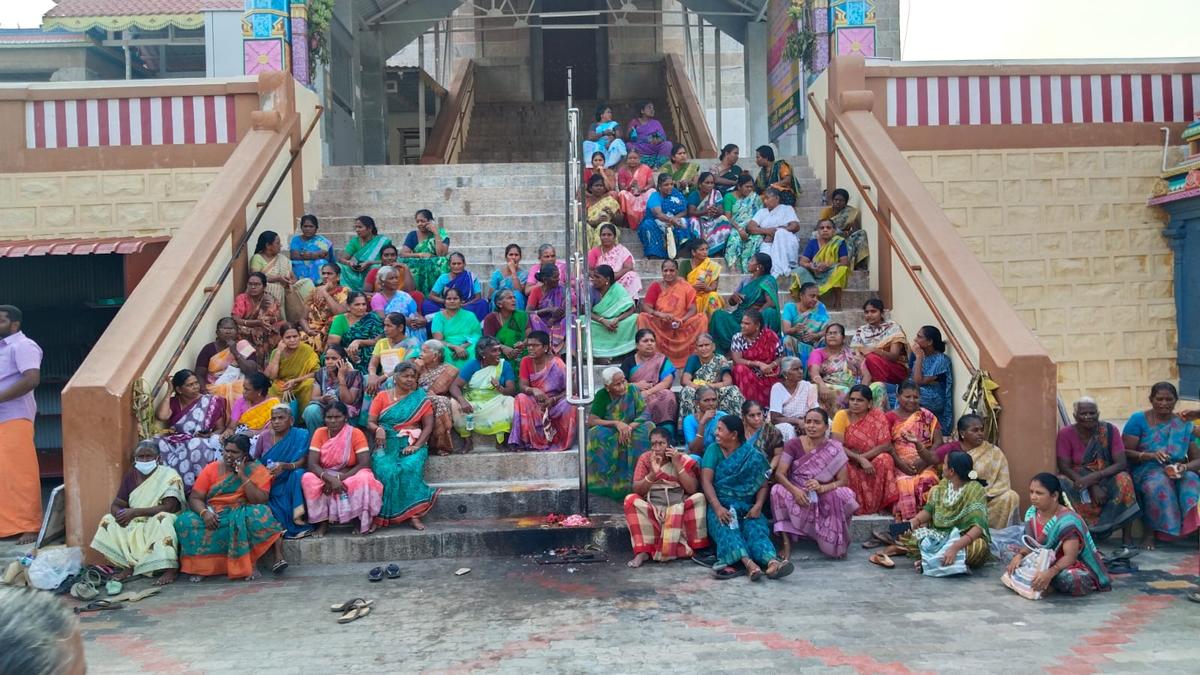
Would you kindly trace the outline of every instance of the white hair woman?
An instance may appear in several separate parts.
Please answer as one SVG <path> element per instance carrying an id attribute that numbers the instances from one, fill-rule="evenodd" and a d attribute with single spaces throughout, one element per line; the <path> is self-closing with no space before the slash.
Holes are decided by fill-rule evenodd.
<path id="1" fill-rule="evenodd" d="M 1096 400 L 1084 396 L 1073 404 L 1074 424 L 1060 429 L 1056 441 L 1057 470 L 1063 491 L 1094 537 L 1103 539 L 1116 529 L 1122 529 L 1123 549 L 1117 557 L 1126 557 L 1133 549 L 1132 526 L 1140 512 L 1133 480 L 1128 470 L 1128 460 L 1120 431 L 1113 425 L 1102 420 Z"/>
<path id="2" fill-rule="evenodd" d="M 623 500 L 632 488 L 632 473 L 638 457 L 649 449 L 649 435 L 652 428 L 645 402 L 638 387 L 629 383 L 620 367 L 611 366 L 602 370 L 601 377 L 604 387 L 597 392 L 593 401 L 587 423 L 591 430 L 587 447 L 589 459 L 588 482 L 590 491 L 615 500 Z"/>

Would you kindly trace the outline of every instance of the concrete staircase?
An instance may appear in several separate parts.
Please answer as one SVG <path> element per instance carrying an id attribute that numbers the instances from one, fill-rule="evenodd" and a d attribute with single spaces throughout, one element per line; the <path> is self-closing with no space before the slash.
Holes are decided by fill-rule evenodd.
<path id="1" fill-rule="evenodd" d="M 520 555 L 541 552 L 553 547 L 594 545 L 609 551 L 627 551 L 630 544 L 619 504 L 592 497 L 592 528 L 545 528 L 543 518 L 548 513 L 573 513 L 578 510 L 578 449 L 559 453 L 501 453 L 490 439 L 477 437 L 474 453 L 430 458 L 426 470 L 428 483 L 443 490 L 421 533 L 402 525 L 363 538 L 337 528 L 320 541 L 312 538 L 286 543 L 290 560 L 318 563 L 359 562 L 481 555 Z M 523 247 L 526 265 L 536 260 L 536 246 L 547 241 L 564 253 L 564 165 L 560 162 L 488 163 L 449 165 L 328 167 L 307 208 L 321 218 L 321 232 L 341 248 L 352 235 L 354 216 L 362 214 L 373 216 L 382 232 L 399 244 L 412 226 L 414 212 L 422 208 L 431 209 L 451 235 L 451 250 L 463 252 L 472 272 L 486 281 L 503 259 L 505 245 L 515 242 Z M 807 238 L 818 217 L 820 186 L 802 159 L 794 162 L 802 190 L 797 212 L 803 227 L 800 238 Z M 830 308 L 833 320 L 853 327 L 862 322 L 858 308 L 871 294 L 866 273 L 856 272 L 842 298 L 842 308 Z M 635 232 L 621 227 L 621 240 L 633 253 L 645 287 L 660 277 L 660 261 L 640 259 L 642 248 Z M 883 526 L 877 518 L 855 520 L 855 538 L 866 537 L 870 527 Z M 724 273 L 720 289 L 726 293 L 734 291 L 744 275 Z"/>
<path id="2" fill-rule="evenodd" d="M 565 124 L 566 104 L 561 101 L 544 102 L 478 102 L 474 108 L 466 144 L 458 160 L 463 163 L 560 162 L 566 159 L 564 146 L 568 137 Z M 636 101 L 610 101 L 614 117 L 622 126 L 622 131 L 626 131 L 625 124 L 639 114 Z M 575 104 L 581 112 L 581 134 L 585 133 L 587 128 L 594 120 L 594 111 L 599 102 L 591 100 L 579 100 Z M 663 99 L 655 102 L 658 118 L 671 138 L 675 137 L 670 116 Z"/>

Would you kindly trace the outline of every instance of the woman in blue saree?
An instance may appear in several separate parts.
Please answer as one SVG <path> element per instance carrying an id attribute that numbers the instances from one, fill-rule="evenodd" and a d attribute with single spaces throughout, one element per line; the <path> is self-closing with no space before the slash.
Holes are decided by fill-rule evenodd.
<path id="1" fill-rule="evenodd" d="M 1030 583 L 1034 591 L 1052 590 L 1074 596 L 1083 596 L 1095 591 L 1111 591 L 1111 582 L 1104 564 L 1082 517 L 1066 505 L 1062 484 L 1056 475 L 1049 473 L 1038 473 L 1032 480 L 1030 486 L 1030 507 L 1026 513 L 1024 534 L 1045 548 L 1055 551 L 1055 559 L 1050 568 L 1038 574 Z M 1009 575 L 1016 571 L 1025 555 L 1032 550 L 1023 546 L 1007 567 Z"/>
<path id="2" fill-rule="evenodd" d="M 1177 389 L 1170 382 L 1158 382 L 1151 387 L 1150 409 L 1133 413 L 1125 424 L 1122 437 L 1127 456 L 1133 464 L 1132 474 L 1144 519 L 1142 548 L 1152 550 L 1155 546 L 1155 534 L 1164 539 L 1188 536 L 1195 532 L 1200 524 L 1200 473 L 1200 453 L 1195 436 L 1196 427 L 1175 414 L 1174 410 L 1179 398 Z"/>
<path id="3" fill-rule="evenodd" d="M 299 539 L 309 535 L 314 528 L 307 521 L 304 495 L 301 486 L 306 467 L 309 447 L 309 433 L 306 429 L 295 427 L 291 408 L 287 405 L 279 405 L 272 409 L 269 428 L 259 435 L 256 449 L 260 454 L 259 459 L 266 467 L 272 478 L 268 504 L 275 518 L 284 528 L 284 539 Z"/>
<path id="4" fill-rule="evenodd" d="M 431 488 L 424 480 L 423 474 L 428 457 L 427 442 L 434 428 L 433 406 L 424 389 L 419 388 L 416 368 L 410 361 L 397 365 L 392 376 L 393 388 L 378 394 L 372 403 L 368 424 L 369 432 L 375 436 L 376 446 L 371 462 L 375 476 L 383 484 L 383 503 L 375 522 L 379 526 L 395 525 L 409 520 L 414 529 L 425 530 L 421 518 L 431 510 L 440 491 Z"/>
<path id="5" fill-rule="evenodd" d="M 462 309 L 469 311 L 481 322 L 491 311 L 488 301 L 482 296 L 482 287 L 479 281 L 466 267 L 465 256 L 459 252 L 449 254 L 449 272 L 441 274 L 433 285 L 422 305 L 422 313 L 426 315 L 435 314 L 445 308 L 445 290 L 452 288 L 457 290 L 462 301 Z"/>
<path id="6" fill-rule="evenodd" d="M 613 167 L 623 159 L 627 153 L 627 147 L 621 137 L 620 126 L 613 118 L 612 108 L 605 103 L 600 103 L 596 109 L 595 121 L 587 132 L 587 139 L 583 143 L 583 156 L 591 158 L 594 153 L 601 153 L 605 159 L 605 167 Z"/>
<path id="7" fill-rule="evenodd" d="M 707 447 L 701 463 L 701 484 L 709 507 L 706 514 L 708 532 L 717 547 L 717 561 L 713 567 L 713 576 L 718 579 L 729 579 L 744 573 L 753 581 L 760 581 L 764 574 L 772 579 L 784 578 L 795 570 L 791 561 L 780 561 L 770 537 L 770 523 L 762 513 L 768 492 L 769 461 L 767 457 L 746 440 L 742 420 L 735 416 L 724 416 L 717 421 L 716 442 Z M 743 568 L 733 567 L 740 562 Z"/>
<path id="8" fill-rule="evenodd" d="M 657 190 L 648 198 L 644 217 L 638 229 L 638 236 L 642 243 L 645 258 L 675 258 L 687 242 L 699 236 L 691 226 L 687 217 L 688 203 L 683 193 L 676 189 L 674 180 L 668 173 L 659 173 L 657 180 Z"/>
<path id="9" fill-rule="evenodd" d="M 315 215 L 307 214 L 300 219 L 300 233 L 291 237 L 288 248 L 294 274 L 300 279 L 307 278 L 318 284 L 322 284 L 321 270 L 324 264 L 333 261 L 334 246 L 328 238 L 317 234 L 319 221 Z"/>
<path id="10" fill-rule="evenodd" d="M 511 243 L 505 247 L 505 264 L 492 272 L 488 285 L 489 289 L 491 307 L 495 310 L 497 294 L 503 290 L 511 290 L 514 295 L 517 310 L 525 310 L 526 304 L 526 270 L 520 266 L 523 254 L 521 247 L 517 244 Z"/>
<path id="11" fill-rule="evenodd" d="M 381 254 L 383 247 L 391 243 L 388 238 L 379 234 L 376 224 L 371 216 L 359 216 L 355 219 L 354 226 L 356 236 L 347 243 L 343 254 L 338 257 L 343 285 L 352 291 L 362 291 L 367 272 L 381 264 Z"/>

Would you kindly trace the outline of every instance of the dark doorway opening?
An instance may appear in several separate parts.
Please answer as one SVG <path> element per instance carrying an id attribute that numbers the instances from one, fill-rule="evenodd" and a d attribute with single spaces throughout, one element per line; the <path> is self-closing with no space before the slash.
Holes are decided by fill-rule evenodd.
<path id="1" fill-rule="evenodd" d="M 594 100 L 598 98 L 598 72 L 602 65 L 599 61 L 598 50 L 599 28 L 557 28 L 553 26 L 575 26 L 597 24 L 599 17 L 592 15 L 565 17 L 542 17 L 543 92 L 545 101 L 565 101 L 567 96 L 566 71 L 569 66 L 574 68 L 573 77 L 573 92 L 576 100 Z M 594 9 L 594 0 L 553 0 L 543 3 L 545 11 L 561 12 L 574 11 L 586 11 Z"/>

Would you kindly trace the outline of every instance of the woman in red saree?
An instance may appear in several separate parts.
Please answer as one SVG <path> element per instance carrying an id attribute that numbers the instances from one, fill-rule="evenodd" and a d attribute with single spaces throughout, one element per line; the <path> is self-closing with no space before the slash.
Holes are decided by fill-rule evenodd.
<path id="1" fill-rule="evenodd" d="M 850 346 L 864 357 L 864 366 L 870 374 L 872 381 L 898 385 L 908 377 L 908 341 L 901 327 L 893 321 L 884 319 L 885 307 L 879 298 L 870 298 L 863 306 L 865 324 L 857 329 L 852 337 Z"/>
<path id="2" fill-rule="evenodd" d="M 648 199 L 655 191 L 655 172 L 648 166 L 641 163 L 641 154 L 638 150 L 630 148 L 624 164 L 617 172 L 617 197 L 624 215 L 624 222 L 635 231 L 643 219 Z"/>
<path id="3" fill-rule="evenodd" d="M 532 331 L 525 340 L 529 354 L 521 360 L 519 371 L 519 391 L 514 402 L 514 416 L 508 442 L 517 448 L 544 451 L 559 451 L 569 449 L 574 440 L 576 418 L 575 409 L 566 401 L 565 388 L 567 373 L 562 360 L 550 354 L 550 336 L 542 331 Z"/>
<path id="4" fill-rule="evenodd" d="M 841 442 L 849 459 L 849 486 L 854 492 L 859 505 L 856 515 L 873 515 L 892 507 L 899 498 L 895 477 L 895 464 L 891 454 L 892 440 L 891 427 L 885 414 L 871 405 L 872 392 L 868 386 L 856 385 L 849 390 L 848 409 L 838 411 L 833 420 L 831 428 L 833 438 Z"/>
<path id="5" fill-rule="evenodd" d="M 783 345 L 777 333 L 763 325 L 762 314 L 751 308 L 745 312 L 741 320 L 741 332 L 731 339 L 730 355 L 734 364 L 732 374 L 735 384 L 743 393 L 746 399 L 754 401 L 763 406 L 769 406 L 771 386 L 780 381 L 780 360 L 784 355 Z"/>
<path id="6" fill-rule="evenodd" d="M 642 311 L 638 318 L 638 328 L 652 330 L 657 340 L 658 349 L 669 358 L 675 367 L 682 368 L 694 350 L 696 338 L 708 329 L 708 316 L 698 311 L 695 299 L 696 293 L 693 287 L 678 277 L 678 264 L 673 260 L 668 259 L 661 262 L 662 280 L 652 284 L 647 292 L 642 304 Z"/>
<path id="7" fill-rule="evenodd" d="M 920 388 L 913 380 L 907 380 L 899 386 L 897 397 L 897 408 L 885 414 L 891 427 L 893 455 L 896 471 L 896 485 L 899 497 L 893 508 L 893 514 L 898 521 L 912 519 L 926 502 L 927 494 L 938 482 L 940 478 L 934 466 L 924 461 L 923 456 L 931 456 L 932 450 L 943 445 L 943 436 L 937 416 L 920 406 Z"/>

